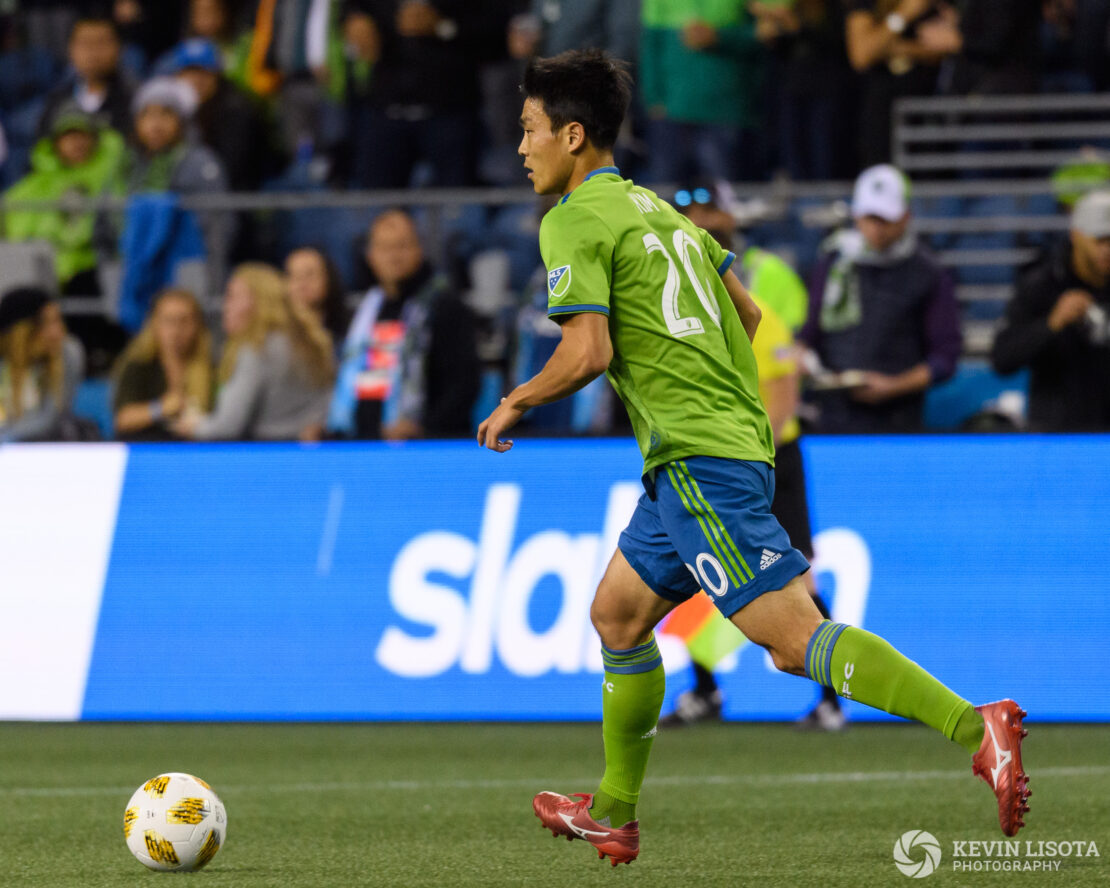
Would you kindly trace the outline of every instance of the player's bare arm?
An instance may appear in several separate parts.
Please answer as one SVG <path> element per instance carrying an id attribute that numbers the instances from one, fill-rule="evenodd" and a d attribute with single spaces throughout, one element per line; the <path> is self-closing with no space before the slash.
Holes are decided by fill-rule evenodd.
<path id="1" fill-rule="evenodd" d="M 751 297 L 747 290 L 731 269 L 725 273 L 722 279 L 731 300 L 737 312 L 750 341 L 754 340 L 757 329 L 762 316 L 762 312 Z"/>
<path id="2" fill-rule="evenodd" d="M 497 452 L 505 452 L 512 448 L 512 440 L 501 440 L 502 434 L 512 428 L 529 409 L 561 399 L 574 393 L 604 372 L 612 359 L 613 351 L 606 315 L 589 312 L 574 314 L 562 323 L 562 339 L 540 373 L 511 392 L 479 427 L 477 437 L 479 444 Z"/>

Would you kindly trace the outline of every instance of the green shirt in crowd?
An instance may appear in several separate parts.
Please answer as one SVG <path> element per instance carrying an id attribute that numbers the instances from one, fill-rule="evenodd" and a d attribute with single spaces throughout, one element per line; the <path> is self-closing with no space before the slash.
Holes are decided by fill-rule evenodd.
<path id="1" fill-rule="evenodd" d="M 114 130 L 100 130 L 95 151 L 87 162 L 77 167 L 66 167 L 56 155 L 52 138 L 43 138 L 36 144 L 32 154 L 32 171 L 13 185 L 4 195 L 7 201 L 59 201 L 69 196 L 96 197 L 110 190 L 116 178 L 125 148 L 122 136 Z M 55 263 L 59 282 L 63 285 L 76 275 L 97 267 L 97 255 L 94 245 L 95 211 L 62 210 L 7 210 L 3 220 L 3 238 L 12 241 L 46 240 L 55 247 Z"/>
<path id="2" fill-rule="evenodd" d="M 638 76 L 644 104 L 650 112 L 659 110 L 670 120 L 688 123 L 751 126 L 759 120 L 758 98 L 761 87 L 763 49 L 755 35 L 754 20 L 747 12 L 743 0 L 643 0 L 641 17 L 642 26 Z M 687 47 L 683 39 L 683 27 L 696 19 L 716 29 L 716 44 L 697 51 Z"/>

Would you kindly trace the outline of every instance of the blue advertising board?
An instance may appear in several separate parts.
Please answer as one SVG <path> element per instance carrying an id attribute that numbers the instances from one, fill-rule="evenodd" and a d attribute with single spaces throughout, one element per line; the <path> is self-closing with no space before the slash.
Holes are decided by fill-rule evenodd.
<path id="1" fill-rule="evenodd" d="M 587 614 L 592 592 L 640 493 L 638 452 L 630 441 L 521 442 L 509 454 L 495 455 L 468 443 L 295 446 L 135 446 L 128 448 L 80 713 L 85 719 L 594 719 L 600 715 L 600 657 Z M 1104 632 L 1110 618 L 1106 579 L 1110 571 L 1110 440 L 1096 437 L 909 437 L 905 438 L 813 438 L 805 442 L 819 579 L 836 617 L 879 633 L 967 698 L 980 702 L 1013 695 L 1038 719 L 1110 719 Z M 763 651 L 746 644 L 720 675 L 729 719 L 793 719 L 816 699 L 811 682 L 774 672 Z M 681 645 L 663 636 L 670 697 L 690 683 Z M 887 717 L 862 705 L 849 704 L 852 719 Z"/>

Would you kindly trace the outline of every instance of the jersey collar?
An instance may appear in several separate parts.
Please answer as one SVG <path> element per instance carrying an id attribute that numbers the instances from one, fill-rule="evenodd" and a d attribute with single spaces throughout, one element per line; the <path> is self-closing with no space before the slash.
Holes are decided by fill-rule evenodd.
<path id="1" fill-rule="evenodd" d="M 620 175 L 619 167 L 614 166 L 603 166 L 592 171 L 584 177 L 583 181 L 580 186 L 595 176 L 603 174 L 611 174 Z M 573 190 L 564 195 L 559 202 L 561 204 L 567 201 L 573 192 Z"/>

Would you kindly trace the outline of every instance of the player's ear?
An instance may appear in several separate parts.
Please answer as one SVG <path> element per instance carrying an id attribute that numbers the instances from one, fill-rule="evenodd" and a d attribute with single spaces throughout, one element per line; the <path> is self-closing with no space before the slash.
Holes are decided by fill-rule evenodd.
<path id="1" fill-rule="evenodd" d="M 573 153 L 580 151 L 586 145 L 586 138 L 583 126 L 577 122 L 570 122 L 565 128 L 565 136 L 569 150 Z"/>

